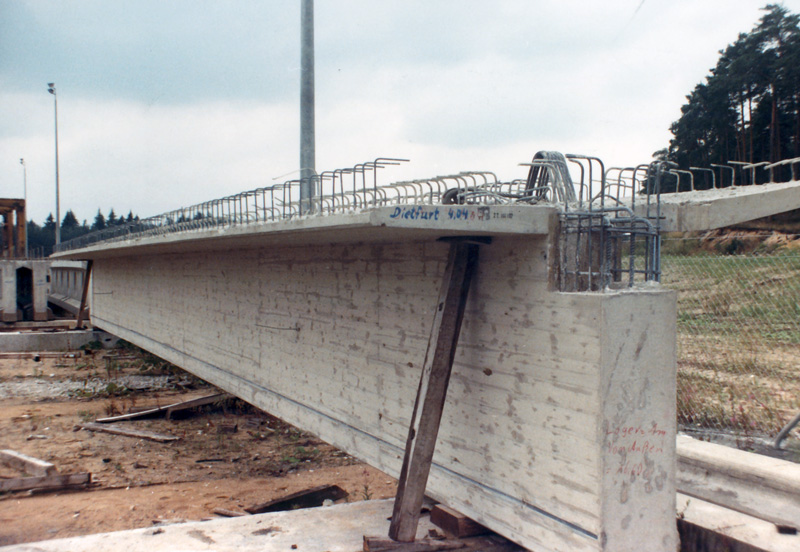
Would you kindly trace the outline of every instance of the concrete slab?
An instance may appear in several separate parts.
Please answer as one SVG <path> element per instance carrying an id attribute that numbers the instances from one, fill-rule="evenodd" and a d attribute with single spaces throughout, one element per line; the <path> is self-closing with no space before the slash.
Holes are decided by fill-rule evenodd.
<path id="1" fill-rule="evenodd" d="M 780 534 L 772 523 L 695 498 L 678 493 L 677 501 L 682 552 L 701 552 L 722 550 L 736 552 L 797 552 L 800 548 L 800 536 Z"/>
<path id="2" fill-rule="evenodd" d="M 92 341 L 98 341 L 106 347 L 116 342 L 117 338 L 103 331 L 97 330 L 49 332 L 38 332 L 26 331 L 0 333 L 0 351 L 11 352 L 69 351 L 78 349 L 82 346 Z"/>
<path id="3" fill-rule="evenodd" d="M 678 464 L 677 485 L 679 492 L 771 522 L 800 528 L 800 465 L 784 460 L 747 452 L 720 445 L 697 440 L 686 436 L 677 436 Z M 796 543 L 800 548 L 800 538 Z"/>
<path id="4" fill-rule="evenodd" d="M 800 208 L 800 181 L 728 188 L 690 192 L 663 194 L 661 198 L 661 232 L 687 232 L 711 230 L 793 210 Z M 636 214 L 644 215 L 644 205 L 637 205 Z"/>
<path id="5" fill-rule="evenodd" d="M 363 536 L 388 536 L 389 521 L 392 511 L 393 499 L 344 504 L 327 507 L 298 510 L 200 522 L 194 522 L 24 544 L 0 547 L 1 552 L 117 552 L 123 550 L 127 552 L 172 552 L 187 551 L 252 552 L 289 551 L 295 549 L 299 552 L 355 552 L 363 549 Z M 417 535 L 419 540 L 434 528 L 427 513 L 421 518 Z"/>

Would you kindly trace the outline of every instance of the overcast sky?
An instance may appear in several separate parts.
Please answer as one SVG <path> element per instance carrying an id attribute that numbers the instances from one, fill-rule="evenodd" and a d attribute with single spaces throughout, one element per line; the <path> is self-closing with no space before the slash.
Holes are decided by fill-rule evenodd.
<path id="1" fill-rule="evenodd" d="M 384 170 L 385 182 L 471 170 L 492 170 L 505 180 L 525 176 L 519 165 L 541 149 L 600 156 L 609 167 L 645 162 L 669 141 L 669 124 L 678 118 L 686 96 L 717 62 L 718 51 L 755 26 L 766 1 L 734 0 L 317 0 L 315 4 L 317 171 L 346 167 L 381 156 L 411 158 L 409 166 Z M 98 209 L 146 216 L 294 178 L 299 162 L 299 0 L 0 0 L 0 197 L 23 196 L 22 156 L 27 166 L 29 217 L 41 224 L 55 206 L 54 105 L 46 83 L 55 82 L 57 91 L 62 216 L 70 208 L 90 225 Z M 800 0 L 782 2 L 791 12 L 800 12 Z"/>

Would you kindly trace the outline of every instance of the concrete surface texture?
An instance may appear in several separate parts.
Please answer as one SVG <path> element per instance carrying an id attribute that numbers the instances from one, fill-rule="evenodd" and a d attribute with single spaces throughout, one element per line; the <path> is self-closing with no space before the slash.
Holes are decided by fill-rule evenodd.
<path id="1" fill-rule="evenodd" d="M 427 493 L 533 551 L 637 550 L 674 551 L 677 540 L 674 520 L 675 412 L 675 295 L 654 286 L 622 292 L 564 294 L 551 290 L 553 246 L 551 237 L 502 235 L 481 249 L 479 265 L 469 298 Z M 340 243 L 337 231 L 329 230 L 319 244 L 218 249 L 207 242 L 183 243 L 184 251 L 159 254 L 148 248 L 133 247 L 94 259 L 92 323 L 147 349 L 393 475 L 398 474 L 448 247 L 447 243 L 432 241 L 444 232 L 428 221 L 428 240 Z"/>
<path id="2" fill-rule="evenodd" d="M 363 549 L 363 536 L 384 536 L 388 533 L 389 521 L 392 511 L 392 500 L 376 500 L 337 505 L 329 507 L 306 509 L 200 522 L 186 523 L 79 537 L 0 547 L 1 552 L 170 552 L 193 551 L 237 552 L 285 552 L 295 549 L 299 552 L 355 552 Z M 420 540 L 435 528 L 426 514 L 421 520 L 417 535 Z"/>

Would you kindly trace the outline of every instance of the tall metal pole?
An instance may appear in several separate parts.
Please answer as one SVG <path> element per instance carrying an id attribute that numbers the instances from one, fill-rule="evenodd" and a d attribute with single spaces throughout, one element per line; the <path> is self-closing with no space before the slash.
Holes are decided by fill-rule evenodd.
<path id="1" fill-rule="evenodd" d="M 315 194 L 315 110 L 314 87 L 314 45 L 313 0 L 302 0 L 301 7 L 301 92 L 300 96 L 301 118 L 300 173 L 301 180 L 300 189 L 301 213 L 310 212 L 312 208 L 311 201 Z"/>
<path id="2" fill-rule="evenodd" d="M 24 255 L 27 260 L 28 256 L 28 246 L 27 211 L 27 168 L 25 163 L 24 158 L 20 158 L 20 163 L 23 167 L 24 198 L 25 203 L 24 214 L 25 222 L 24 220 L 25 232 Z"/>
<path id="3" fill-rule="evenodd" d="M 57 247 L 60 243 L 60 226 L 61 222 L 60 215 L 59 175 L 58 137 L 57 95 L 54 83 L 48 83 L 48 92 L 54 96 L 55 131 L 55 162 L 56 206 L 55 237 L 55 243 Z"/>

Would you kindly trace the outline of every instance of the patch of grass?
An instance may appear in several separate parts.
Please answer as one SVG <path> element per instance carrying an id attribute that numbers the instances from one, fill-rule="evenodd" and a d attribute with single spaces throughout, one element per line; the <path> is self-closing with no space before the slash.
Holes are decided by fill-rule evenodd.
<path id="1" fill-rule="evenodd" d="M 100 351 L 103 347 L 101 342 L 97 340 L 93 340 L 81 346 L 79 350 L 88 351 Z"/>

